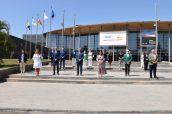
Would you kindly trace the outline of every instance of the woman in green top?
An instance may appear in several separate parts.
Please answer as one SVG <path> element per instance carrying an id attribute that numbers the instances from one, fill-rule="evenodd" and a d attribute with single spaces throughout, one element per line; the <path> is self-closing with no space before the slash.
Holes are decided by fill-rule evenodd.
<path id="1" fill-rule="evenodd" d="M 125 53 L 123 59 L 125 66 L 125 76 L 129 76 L 130 71 L 130 67 L 132 59 L 132 56 L 129 50 L 128 51 L 127 49 L 126 54 Z"/>

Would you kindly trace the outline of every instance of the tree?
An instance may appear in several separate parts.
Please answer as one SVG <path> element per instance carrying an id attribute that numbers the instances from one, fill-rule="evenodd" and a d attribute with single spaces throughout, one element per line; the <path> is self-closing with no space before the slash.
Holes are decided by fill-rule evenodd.
<path id="1" fill-rule="evenodd" d="M 0 31 L 1 37 L 4 37 L 4 46 L 5 46 L 8 40 L 9 34 L 9 26 L 5 21 L 1 21 L 0 19 Z M 4 33 L 5 33 L 5 34 L 4 35 Z"/>
<path id="2" fill-rule="evenodd" d="M 5 21 L 1 21 L 0 19 L 0 49 L 1 53 L 4 53 L 2 54 L 4 55 L 1 54 L 1 56 L 4 56 L 5 54 L 6 56 L 7 52 L 11 46 L 12 45 L 8 42 L 9 32 L 9 26 Z"/>

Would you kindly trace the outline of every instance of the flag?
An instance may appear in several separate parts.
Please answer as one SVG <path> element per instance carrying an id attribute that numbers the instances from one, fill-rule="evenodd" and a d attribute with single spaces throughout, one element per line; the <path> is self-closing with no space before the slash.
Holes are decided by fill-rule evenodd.
<path id="1" fill-rule="evenodd" d="M 37 27 L 37 23 L 35 21 L 34 23 L 34 18 L 32 16 L 32 25 L 36 28 Z"/>
<path id="2" fill-rule="evenodd" d="M 39 17 L 37 23 L 39 23 L 42 27 L 42 23 Z"/>
<path id="3" fill-rule="evenodd" d="M 55 16 L 55 14 L 53 10 L 52 11 L 51 18 L 54 18 Z"/>
<path id="4" fill-rule="evenodd" d="M 30 31 L 30 24 L 27 20 L 26 25 L 26 26 Z"/>
<path id="5" fill-rule="evenodd" d="M 34 25 L 34 18 L 32 16 L 32 25 Z"/>
<path id="6" fill-rule="evenodd" d="M 48 17 L 44 11 L 44 20 L 47 20 L 48 18 Z"/>

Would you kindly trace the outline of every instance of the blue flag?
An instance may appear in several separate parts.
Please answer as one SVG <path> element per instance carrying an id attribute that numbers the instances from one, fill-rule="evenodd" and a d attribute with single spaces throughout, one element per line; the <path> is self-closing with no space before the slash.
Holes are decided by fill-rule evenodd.
<path id="1" fill-rule="evenodd" d="M 52 11 L 51 17 L 54 18 L 55 16 L 55 14 L 53 10 Z"/>

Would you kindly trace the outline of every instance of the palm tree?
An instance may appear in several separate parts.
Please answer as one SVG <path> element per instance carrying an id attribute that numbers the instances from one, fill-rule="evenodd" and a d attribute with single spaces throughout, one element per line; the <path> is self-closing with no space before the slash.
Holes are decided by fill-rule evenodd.
<path id="1" fill-rule="evenodd" d="M 5 46 L 8 40 L 9 32 L 9 25 L 5 22 L 0 20 L 0 33 L 6 33 L 2 35 L 4 36 L 2 37 L 5 37 L 4 46 Z"/>

